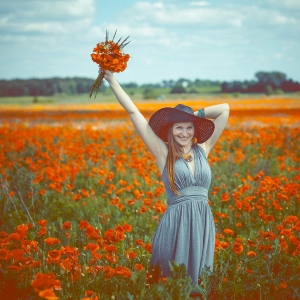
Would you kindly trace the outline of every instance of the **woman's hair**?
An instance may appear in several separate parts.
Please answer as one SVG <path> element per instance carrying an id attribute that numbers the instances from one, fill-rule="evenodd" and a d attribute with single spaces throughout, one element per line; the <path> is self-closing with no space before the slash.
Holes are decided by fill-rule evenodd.
<path id="1" fill-rule="evenodd" d="M 175 176 L 174 167 L 176 160 L 180 158 L 182 151 L 180 146 L 176 141 L 173 135 L 173 126 L 169 126 L 171 127 L 168 130 L 168 136 L 167 134 L 168 141 L 167 145 L 168 149 L 168 154 L 166 160 L 166 165 L 167 173 L 171 190 L 178 195 L 179 195 L 179 193 L 176 188 L 175 181 Z"/>

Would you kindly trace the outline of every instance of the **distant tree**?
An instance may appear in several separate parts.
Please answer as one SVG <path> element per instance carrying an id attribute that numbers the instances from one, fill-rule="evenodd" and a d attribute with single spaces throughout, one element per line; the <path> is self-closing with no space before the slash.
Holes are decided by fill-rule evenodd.
<path id="1" fill-rule="evenodd" d="M 143 92 L 143 99 L 155 99 L 157 96 L 155 92 L 155 91 L 154 87 L 146 87 Z"/>
<path id="2" fill-rule="evenodd" d="M 265 94 L 269 96 L 270 95 L 274 94 L 274 91 L 271 85 L 267 85 L 266 87 L 265 85 L 265 91 L 264 89 Z"/>
<path id="3" fill-rule="evenodd" d="M 177 94 L 186 93 L 186 89 L 182 86 L 180 85 L 176 85 L 171 89 L 170 93 L 173 94 Z"/>
<path id="4" fill-rule="evenodd" d="M 266 86 L 269 85 L 270 85 L 274 88 L 275 87 L 280 87 L 283 82 L 286 81 L 286 74 L 279 72 L 264 72 L 260 71 L 255 74 L 255 76 L 258 80 L 258 82 Z"/>
<path id="5" fill-rule="evenodd" d="M 191 80 L 183 78 L 180 78 L 180 79 L 176 81 L 175 86 L 181 86 L 185 87 L 189 86 L 192 82 Z"/>

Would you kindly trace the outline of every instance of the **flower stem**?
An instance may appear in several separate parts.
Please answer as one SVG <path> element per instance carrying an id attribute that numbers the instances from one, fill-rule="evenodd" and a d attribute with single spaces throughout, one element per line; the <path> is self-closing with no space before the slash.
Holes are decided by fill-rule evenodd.
<path id="1" fill-rule="evenodd" d="M 93 84 L 90 89 L 89 97 L 91 98 L 93 95 L 94 93 L 94 99 L 95 99 L 99 88 L 101 84 L 104 77 L 105 72 L 101 72 L 98 76 L 94 83 Z"/>

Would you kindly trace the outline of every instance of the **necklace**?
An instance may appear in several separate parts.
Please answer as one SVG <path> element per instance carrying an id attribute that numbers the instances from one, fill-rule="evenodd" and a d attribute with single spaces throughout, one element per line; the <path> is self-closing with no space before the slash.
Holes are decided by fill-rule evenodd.
<path id="1" fill-rule="evenodd" d="M 183 153 L 183 157 L 186 162 L 191 162 L 193 159 L 192 155 L 188 153 L 191 151 L 192 147 L 191 147 L 189 151 L 187 153 Z"/>

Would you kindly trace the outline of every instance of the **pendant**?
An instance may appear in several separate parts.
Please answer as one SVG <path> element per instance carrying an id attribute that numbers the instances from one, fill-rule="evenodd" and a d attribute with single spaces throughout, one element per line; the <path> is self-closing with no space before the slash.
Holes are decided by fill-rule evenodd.
<path id="1" fill-rule="evenodd" d="M 191 162 L 193 159 L 192 155 L 188 154 L 187 154 L 183 156 L 184 160 L 187 162 Z"/>

